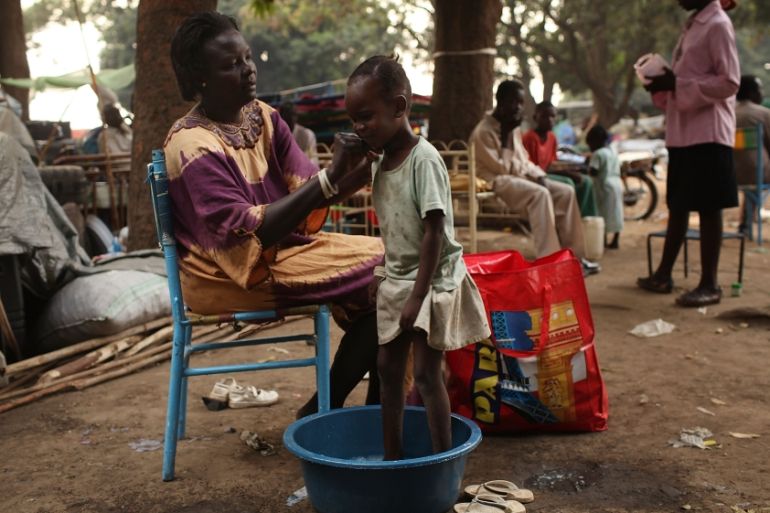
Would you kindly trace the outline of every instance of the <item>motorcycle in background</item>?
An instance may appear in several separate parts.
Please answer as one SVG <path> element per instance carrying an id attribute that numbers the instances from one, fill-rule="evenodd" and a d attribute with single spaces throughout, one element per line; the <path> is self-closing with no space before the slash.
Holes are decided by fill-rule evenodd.
<path id="1" fill-rule="evenodd" d="M 628 221 L 649 219 L 657 207 L 659 199 L 659 193 L 656 182 L 657 178 L 656 167 L 665 154 L 660 151 L 624 151 L 620 148 L 619 159 L 621 163 L 621 177 L 623 185 L 624 219 Z M 585 156 L 570 146 L 559 146 L 557 162 L 561 166 L 586 173 Z"/>
<path id="2" fill-rule="evenodd" d="M 659 198 L 659 193 L 657 188 L 655 167 L 658 163 L 659 157 L 648 154 L 643 156 L 638 153 L 621 153 L 619 157 L 621 162 L 621 176 L 623 187 L 624 220 L 647 220 L 657 208 Z"/>

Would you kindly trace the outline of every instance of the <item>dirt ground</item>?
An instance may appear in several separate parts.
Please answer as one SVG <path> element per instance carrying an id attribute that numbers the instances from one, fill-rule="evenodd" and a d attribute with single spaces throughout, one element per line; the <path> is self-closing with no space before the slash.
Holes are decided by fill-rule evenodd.
<path id="1" fill-rule="evenodd" d="M 619 250 L 604 254 L 602 273 L 586 280 L 596 327 L 596 345 L 610 400 L 609 430 L 601 433 L 486 437 L 469 459 L 465 479 L 467 483 L 504 478 L 532 488 L 537 496 L 527 511 L 576 513 L 591 512 L 729 512 L 770 507 L 770 385 L 769 254 L 758 252 L 754 243 L 747 244 L 744 292 L 741 298 L 729 298 L 704 313 L 674 306 L 674 296 L 653 295 L 634 288 L 635 278 L 646 273 L 644 234 L 664 227 L 665 215 L 659 212 L 653 221 L 629 223 Z M 0 415 L 0 512 L 199 513 L 312 512 L 307 500 L 288 509 L 285 498 L 303 485 L 298 462 L 280 444 L 282 432 L 313 388 L 313 372 L 309 369 L 239 375 L 239 380 L 280 391 L 282 401 L 268 409 L 207 411 L 198 398 L 210 389 L 214 376 L 191 379 L 187 439 L 179 444 L 176 481 L 165 483 L 160 480 L 162 451 L 137 452 L 129 445 L 142 439 L 161 441 L 164 422 L 168 364 L 76 393 L 61 394 Z M 668 443 L 684 427 L 704 426 L 714 432 L 719 447 L 709 450 L 670 447 Z M 678 326 L 674 334 L 642 340 L 627 333 L 636 324 L 659 317 Z M 481 250 L 521 246 L 526 254 L 532 247 L 520 235 L 483 232 Z M 277 356 L 265 347 L 198 357 L 202 364 Z M 279 447 L 276 456 L 262 456 L 239 441 L 240 430 L 254 430 Z M 737 242 L 727 241 L 724 248 L 721 281 L 728 291 L 737 274 Z M 685 281 L 680 263 L 674 275 L 678 289 L 695 286 L 699 269 L 696 243 L 691 245 L 691 275 Z M 742 308 L 757 308 L 765 317 L 719 318 Z M 311 355 L 310 347 L 300 343 L 284 345 L 295 355 Z M 348 404 L 362 404 L 364 391 L 359 386 Z M 759 439 L 732 438 L 731 432 L 760 434 Z M 276 330 L 287 333 L 300 327 L 296 323 Z"/>

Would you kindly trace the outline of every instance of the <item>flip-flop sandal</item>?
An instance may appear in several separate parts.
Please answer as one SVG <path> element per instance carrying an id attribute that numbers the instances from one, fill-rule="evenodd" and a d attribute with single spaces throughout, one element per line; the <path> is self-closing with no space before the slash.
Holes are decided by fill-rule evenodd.
<path id="1" fill-rule="evenodd" d="M 453 509 L 455 513 L 526 513 L 526 508 L 520 502 L 513 500 L 507 500 L 498 495 L 484 494 L 478 494 L 470 503 L 459 503 L 455 505 Z"/>
<path id="2" fill-rule="evenodd" d="M 464 488 L 465 493 L 471 496 L 476 496 L 480 494 L 491 494 L 500 496 L 506 499 L 512 499 L 522 503 L 529 503 L 535 500 L 533 492 L 527 489 L 520 488 L 512 482 L 504 480 L 493 480 L 477 485 L 470 485 Z"/>

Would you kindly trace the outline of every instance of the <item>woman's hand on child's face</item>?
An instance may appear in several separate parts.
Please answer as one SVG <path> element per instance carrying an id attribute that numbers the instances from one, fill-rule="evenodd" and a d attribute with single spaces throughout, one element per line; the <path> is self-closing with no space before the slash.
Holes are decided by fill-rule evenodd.
<path id="1" fill-rule="evenodd" d="M 332 176 L 333 181 L 338 180 L 353 170 L 358 168 L 369 150 L 363 140 L 355 134 L 351 133 L 337 133 L 335 136 L 332 162 L 329 171 Z"/>
<path id="2" fill-rule="evenodd" d="M 413 331 L 416 320 L 423 302 L 420 298 L 410 295 L 403 308 L 399 322 L 400 327 L 402 331 Z"/>

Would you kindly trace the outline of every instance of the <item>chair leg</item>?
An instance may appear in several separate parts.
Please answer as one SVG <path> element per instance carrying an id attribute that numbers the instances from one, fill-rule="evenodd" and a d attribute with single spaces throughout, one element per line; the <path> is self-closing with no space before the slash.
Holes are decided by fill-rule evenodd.
<path id="1" fill-rule="evenodd" d="M 754 209 L 754 203 L 751 196 L 748 192 L 744 192 L 744 218 L 745 232 L 749 238 L 749 240 L 753 240 L 753 225 Z"/>
<path id="2" fill-rule="evenodd" d="M 762 207 L 761 194 L 759 200 L 757 203 L 757 209 L 756 207 L 757 215 L 757 244 L 761 247 L 763 242 L 762 235 Z"/>
<path id="3" fill-rule="evenodd" d="M 182 439 L 185 437 L 186 425 L 187 400 L 188 394 L 188 378 L 183 375 L 179 401 L 179 412 L 177 434 L 177 439 Z M 186 326 L 185 341 L 185 350 L 183 354 L 184 362 L 183 368 L 189 368 L 189 352 L 188 350 L 192 342 L 192 326 L 188 325 Z"/>
<path id="4" fill-rule="evenodd" d="M 323 304 L 319 309 L 314 318 L 316 341 L 316 375 L 318 398 L 318 412 L 324 412 L 329 411 L 330 407 L 330 362 L 329 317 L 329 309 Z"/>
<path id="5" fill-rule="evenodd" d="M 169 393 L 167 405 L 167 413 L 164 438 L 164 448 L 162 477 L 163 481 L 170 481 L 174 479 L 175 460 L 178 437 L 178 431 L 180 396 L 183 383 L 185 335 L 186 330 L 181 325 L 176 325 L 174 331 L 174 339 L 173 343 L 169 385 Z"/>
<path id="6" fill-rule="evenodd" d="M 653 273 L 652 268 L 652 254 L 651 243 L 652 235 L 648 235 L 647 240 L 647 256 L 648 272 L 648 276 L 652 276 Z"/>
<path id="7" fill-rule="evenodd" d="M 185 438 L 186 426 L 187 397 L 188 395 L 188 378 L 183 376 L 182 380 L 178 407 L 179 411 L 177 425 L 177 440 Z"/>
<path id="8" fill-rule="evenodd" d="M 745 240 L 745 236 L 740 238 L 739 268 L 738 273 L 738 283 L 742 283 L 743 279 L 744 263 Z"/>

